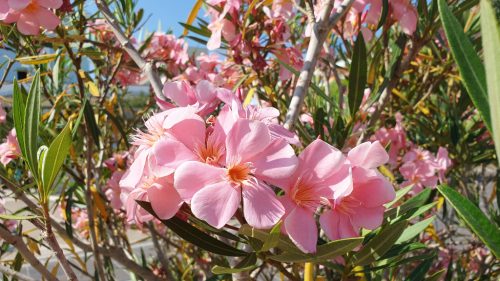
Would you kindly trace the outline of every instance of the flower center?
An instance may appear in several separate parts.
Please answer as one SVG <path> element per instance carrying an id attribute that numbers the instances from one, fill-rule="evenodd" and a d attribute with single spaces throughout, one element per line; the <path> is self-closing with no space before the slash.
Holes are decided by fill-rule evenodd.
<path id="1" fill-rule="evenodd" d="M 196 150 L 196 152 L 201 161 L 211 165 L 214 165 L 218 163 L 222 155 L 222 148 L 218 145 L 208 143 L 205 145 L 200 145 Z"/>
<path id="2" fill-rule="evenodd" d="M 310 210 L 315 211 L 326 199 L 320 196 L 317 192 L 317 187 L 316 189 L 314 185 L 310 185 L 299 179 L 293 187 L 291 191 L 291 198 L 298 206 L 310 209 Z"/>
<path id="3" fill-rule="evenodd" d="M 237 165 L 229 167 L 227 170 L 227 175 L 230 182 L 237 184 L 242 184 L 244 181 L 249 179 L 251 175 L 251 169 L 249 165 L 247 164 L 237 164 Z"/>
<path id="4" fill-rule="evenodd" d="M 355 213 L 355 208 L 359 207 L 361 204 L 361 202 L 354 198 L 348 197 L 340 200 L 339 203 L 335 203 L 334 205 L 334 209 L 345 214 L 350 215 L 356 214 Z"/>
<path id="5" fill-rule="evenodd" d="M 24 12 L 32 13 L 36 12 L 39 8 L 39 5 L 35 3 L 34 2 L 36 1 L 31 1 L 31 3 L 26 6 L 24 10 L 26 11 Z"/>

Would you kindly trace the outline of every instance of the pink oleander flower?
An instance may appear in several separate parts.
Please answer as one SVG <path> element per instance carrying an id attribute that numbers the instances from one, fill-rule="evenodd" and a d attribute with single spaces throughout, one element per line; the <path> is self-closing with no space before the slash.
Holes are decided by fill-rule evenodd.
<path id="1" fill-rule="evenodd" d="M 14 159 L 18 158 L 21 154 L 20 148 L 18 142 L 15 129 L 12 129 L 7 136 L 5 142 L 1 144 L 0 145 L 0 163 L 1 163 L 5 166 L 11 162 Z"/>
<path id="2" fill-rule="evenodd" d="M 205 139 L 205 124 L 202 118 L 196 114 L 193 108 L 186 107 L 184 108 L 175 108 L 154 115 L 145 122 L 146 131 L 138 131 L 133 138 L 133 144 L 138 147 L 134 155 L 134 160 L 120 182 L 120 187 L 134 188 L 140 182 L 143 177 L 156 177 L 161 178 L 173 174 L 175 167 L 180 163 L 172 162 L 172 158 L 181 161 L 186 161 L 191 159 L 185 158 L 182 150 L 174 151 L 175 153 L 166 154 L 163 148 L 166 143 L 173 142 L 187 144 L 186 150 L 192 151 L 196 149 L 195 144 L 197 140 Z M 162 164 L 167 163 L 167 165 Z"/>
<path id="3" fill-rule="evenodd" d="M 401 184 L 402 188 L 413 184 L 412 193 L 417 193 L 421 191 L 424 187 L 434 188 L 438 182 L 438 178 L 435 174 L 436 172 L 435 168 L 432 163 L 428 163 L 421 161 L 411 161 L 403 164 L 399 169 L 400 173 L 404 177 L 406 181 Z"/>
<path id="4" fill-rule="evenodd" d="M 315 140 L 298 156 L 299 162 L 298 167 L 294 174 L 281 186 L 286 195 L 279 198 L 285 208 L 284 224 L 282 229 L 290 238 L 303 252 L 310 253 L 316 252 L 316 248 L 318 232 L 314 215 L 318 208 L 324 205 L 329 205 L 329 199 L 334 197 L 333 192 L 343 193 L 352 189 L 352 180 L 350 176 L 350 166 L 347 164 L 344 156 L 340 151 L 321 140 Z"/>
<path id="5" fill-rule="evenodd" d="M 291 48 L 287 48 L 275 51 L 275 54 L 278 59 L 288 65 L 292 66 L 295 70 L 300 71 L 303 66 L 302 55 L 298 49 L 294 47 L 289 47 Z M 279 80 L 284 81 L 289 80 L 293 76 L 291 72 L 285 67 L 280 65 Z"/>
<path id="6" fill-rule="evenodd" d="M 180 81 L 173 81 L 165 83 L 163 90 L 164 96 L 170 99 L 179 107 L 190 107 L 194 108 L 196 112 L 202 116 L 212 113 L 216 107 L 221 103 L 218 97 L 223 92 L 230 92 L 227 89 L 215 87 L 213 84 L 206 80 L 202 80 L 197 83 L 196 88 L 193 88 L 187 81 L 184 80 Z M 167 109 L 175 107 L 167 102 L 157 100 L 161 109 Z"/>
<path id="7" fill-rule="evenodd" d="M 207 43 L 207 50 L 215 50 L 220 48 L 223 37 L 226 41 L 230 42 L 236 39 L 236 28 L 233 23 L 228 20 L 224 18 L 227 13 L 222 13 L 218 18 L 214 20 L 208 25 L 208 29 L 211 31 L 211 35 Z"/>
<path id="8" fill-rule="evenodd" d="M 398 111 L 395 116 L 396 120 L 396 124 L 394 128 L 382 128 L 375 132 L 374 138 L 379 141 L 385 146 L 390 146 L 389 151 L 389 163 L 393 167 L 397 165 L 399 156 L 403 150 L 407 148 L 410 143 L 407 139 L 406 133 L 403 126 L 403 116 Z"/>
<path id="9" fill-rule="evenodd" d="M 446 172 L 451 168 L 453 164 L 451 159 L 449 158 L 447 149 L 443 147 L 439 147 L 437 154 L 435 158 L 435 167 L 438 173 L 438 176 L 439 182 L 444 183 L 446 182 Z"/>
<path id="10" fill-rule="evenodd" d="M 173 185 L 173 177 L 171 176 L 159 178 L 151 177 L 143 178 L 129 194 L 125 194 L 125 207 L 127 214 L 127 220 L 130 222 L 135 222 L 139 224 L 153 220 L 153 216 L 143 209 L 137 204 L 136 200 L 150 202 L 153 209 L 160 219 L 170 219 L 178 212 L 183 202 Z"/>
<path id="11" fill-rule="evenodd" d="M 7 114 L 0 100 L 0 124 L 5 122 L 7 118 Z"/>
<path id="12" fill-rule="evenodd" d="M 251 105 L 244 107 L 240 99 L 235 95 L 229 94 L 226 92 L 218 97 L 226 104 L 219 113 L 218 120 L 219 120 L 224 131 L 227 134 L 235 122 L 242 118 L 244 119 L 255 120 L 262 122 L 267 125 L 273 139 L 284 139 L 289 143 L 298 147 L 301 147 L 301 143 L 296 135 L 288 130 L 278 123 L 279 112 L 276 108 L 270 107 L 259 107 Z"/>
<path id="13" fill-rule="evenodd" d="M 271 2 L 273 3 L 270 10 L 268 6 L 264 6 L 263 9 L 266 15 L 270 18 L 282 18 L 286 20 L 288 20 L 293 16 L 294 12 L 294 4 L 292 0 L 275 0 Z"/>
<path id="14" fill-rule="evenodd" d="M 153 36 L 149 45 L 145 52 L 148 59 L 158 61 L 165 65 L 168 72 L 172 75 L 178 75 L 181 69 L 184 68 L 189 61 L 188 46 L 183 39 L 177 39 L 174 35 L 170 34 L 160 33 L 156 32 Z"/>
<path id="15" fill-rule="evenodd" d="M 320 218 L 320 224 L 328 238 L 334 240 L 359 236 L 359 232 L 361 228 L 373 230 L 380 226 L 383 221 L 383 216 L 385 209 L 384 205 L 395 198 L 395 192 L 391 184 L 378 172 L 376 168 L 388 162 L 389 156 L 379 142 L 365 142 L 352 149 L 348 154 L 347 158 L 352 168 L 352 180 L 353 182 L 352 191 L 346 190 L 340 193 L 336 192 L 335 197 L 331 204 L 331 209 L 322 214 Z"/>
<path id="16" fill-rule="evenodd" d="M 262 122 L 245 119 L 239 119 L 229 132 L 225 141 L 226 153 L 224 167 L 217 167 L 204 163 L 193 161 L 186 162 L 177 168 L 174 177 L 174 185 L 183 200 L 189 204 L 194 215 L 217 228 L 223 227 L 233 216 L 243 200 L 243 214 L 249 225 L 258 228 L 270 228 L 280 220 L 285 211 L 283 206 L 268 184 L 276 184 L 292 175 L 297 167 L 297 159 L 292 148 L 282 139 L 273 140 L 267 126 Z"/>
<path id="17" fill-rule="evenodd" d="M 72 225 L 74 229 L 78 231 L 81 236 L 87 239 L 89 238 L 89 230 L 90 232 L 88 213 L 86 209 L 74 208 L 71 211 L 71 215 Z M 61 211 L 64 212 L 64 210 Z"/>
<path id="18" fill-rule="evenodd" d="M 113 156 L 107 159 L 103 162 L 106 167 L 111 171 L 113 172 L 117 170 L 117 169 L 121 169 L 123 170 L 127 167 L 131 152 L 127 151 L 123 151 L 118 153 L 114 153 Z"/>
<path id="19" fill-rule="evenodd" d="M 38 35 L 40 32 L 40 28 L 44 28 L 48 30 L 54 30 L 60 23 L 59 18 L 49 9 L 57 9 L 61 7 L 64 1 L 60 0 L 0 0 L 0 20 L 9 23 L 17 23 L 17 27 L 20 32 L 25 35 Z"/>
<path id="20" fill-rule="evenodd" d="M 214 53 L 208 54 L 202 53 L 196 57 L 196 61 L 199 63 L 200 70 L 201 70 L 206 73 L 214 73 L 216 69 L 216 67 L 222 63 L 220 56 L 218 54 Z"/>
<path id="21" fill-rule="evenodd" d="M 123 206 L 123 203 L 120 197 L 121 193 L 121 189 L 119 183 L 122 177 L 123 177 L 124 171 L 120 170 L 116 170 L 118 171 L 114 171 L 112 175 L 106 184 L 107 189 L 105 191 L 106 198 L 110 201 L 110 204 L 112 208 L 116 210 L 120 210 Z"/>

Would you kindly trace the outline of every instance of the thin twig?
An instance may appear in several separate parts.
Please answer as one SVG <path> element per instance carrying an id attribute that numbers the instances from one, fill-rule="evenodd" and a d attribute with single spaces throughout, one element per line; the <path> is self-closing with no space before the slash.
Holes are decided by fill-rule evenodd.
<path id="1" fill-rule="evenodd" d="M 37 257 L 34 256 L 23 241 L 21 236 L 16 236 L 12 234 L 6 229 L 4 227 L 0 227 L 0 237 L 6 241 L 9 244 L 15 247 L 18 251 L 31 266 L 36 270 L 46 279 L 50 281 L 57 281 L 58 279 L 51 274 L 43 264 L 39 261 Z"/>
<path id="2" fill-rule="evenodd" d="M 36 280 L 28 276 L 14 270 L 1 264 L 0 265 L 0 272 L 11 277 L 13 281 L 15 279 L 16 279 L 20 281 L 36 281 Z"/>
<path id="3" fill-rule="evenodd" d="M 147 226 L 150 231 L 153 244 L 157 253 L 158 258 L 164 270 L 167 275 L 169 280 L 175 280 L 170 271 L 168 265 L 168 260 L 158 240 L 157 232 L 153 222 L 149 222 L 148 224 L 147 222 Z"/>
<path id="4" fill-rule="evenodd" d="M 7 77 L 10 70 L 14 64 L 15 62 L 15 60 L 11 60 L 13 59 L 9 60 L 8 64 L 3 76 L 2 77 L 1 81 L 0 82 L 0 87 L 1 89 L 3 85 L 6 80 Z"/>
<path id="5" fill-rule="evenodd" d="M 298 117 L 314 72 L 321 49 L 332 27 L 342 18 L 355 0 L 344 0 L 341 5 L 334 14 L 330 16 L 333 6 L 333 0 L 328 0 L 322 10 L 318 18 L 317 22 L 314 23 L 312 32 L 305 58 L 303 67 L 298 78 L 298 81 L 294 91 L 292 99 L 289 106 L 284 125 L 287 129 L 292 129 Z"/>
<path id="6" fill-rule="evenodd" d="M 153 63 L 152 62 L 148 62 L 141 56 L 136 48 L 132 44 L 125 34 L 121 29 L 116 19 L 108 6 L 105 1 L 99 0 L 95 0 L 95 2 L 100 11 L 113 32 L 115 36 L 122 46 L 123 49 L 129 54 L 132 59 L 138 66 L 142 71 L 148 78 L 150 82 L 154 92 L 157 98 L 164 100 L 165 99 L 162 92 L 162 83 L 160 78 Z"/>

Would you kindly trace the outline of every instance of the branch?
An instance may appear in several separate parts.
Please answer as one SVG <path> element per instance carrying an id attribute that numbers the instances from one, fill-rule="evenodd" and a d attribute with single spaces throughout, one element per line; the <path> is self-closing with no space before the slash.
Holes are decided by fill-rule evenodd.
<path id="1" fill-rule="evenodd" d="M 122 248 L 112 247 L 107 248 L 99 247 L 98 249 L 101 254 L 111 258 L 119 263 L 130 271 L 148 281 L 161 281 L 161 278 L 155 275 L 152 271 L 147 268 L 143 267 L 127 257 Z M 39 206 L 26 196 L 22 190 L 6 178 L 0 174 L 0 178 L 11 191 L 15 193 L 16 197 L 26 204 L 29 210 L 38 215 L 37 210 L 39 210 Z M 86 252 L 92 252 L 92 246 L 75 237 L 69 237 L 66 233 L 65 227 L 52 218 L 49 219 L 56 232 L 68 239 L 75 245 Z M 46 230 L 38 224 L 33 224 L 42 231 Z"/>
<path id="2" fill-rule="evenodd" d="M 16 279 L 22 281 L 35 281 L 35 279 L 33 279 L 30 277 L 14 270 L 1 264 L 0 265 L 0 272 L 4 273 L 6 275 L 11 276 L 13 280 Z"/>
<path id="3" fill-rule="evenodd" d="M 101 0 L 95 0 L 95 2 L 100 11 L 103 15 L 108 24 L 115 36 L 122 46 L 123 49 L 129 54 L 132 59 L 138 66 L 142 71 L 148 78 L 151 84 L 156 97 L 162 100 L 165 99 L 162 92 L 162 83 L 160 78 L 152 62 L 147 62 L 139 53 L 136 48 L 135 48 L 122 30 L 113 14 L 108 6 L 105 1 Z"/>
<path id="4" fill-rule="evenodd" d="M 51 274 L 43 264 L 39 261 L 37 257 L 34 256 L 23 241 L 21 236 L 16 236 L 12 234 L 6 229 L 4 227 L 0 227 L 0 237 L 6 241 L 9 244 L 15 247 L 18 251 L 31 266 L 35 269 L 46 279 L 50 281 L 58 281 L 58 279 Z"/>
<path id="5" fill-rule="evenodd" d="M 298 117 L 314 72 L 322 46 L 328 35 L 332 27 L 342 18 L 355 0 L 344 0 L 339 8 L 336 8 L 336 12 L 330 16 L 333 8 L 333 0 L 328 0 L 325 5 L 318 18 L 318 21 L 314 23 L 312 32 L 305 58 L 303 67 L 298 78 L 298 81 L 291 100 L 286 117 L 284 126 L 288 129 L 292 129 Z"/>

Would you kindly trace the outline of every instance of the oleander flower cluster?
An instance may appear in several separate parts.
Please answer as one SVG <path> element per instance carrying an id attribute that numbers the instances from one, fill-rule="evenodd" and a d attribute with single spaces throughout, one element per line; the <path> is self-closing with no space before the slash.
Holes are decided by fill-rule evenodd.
<path id="1" fill-rule="evenodd" d="M 0 20 L 8 24 L 13 23 L 17 23 L 17 28 L 23 35 L 36 35 L 40 34 L 40 29 L 43 28 L 49 30 L 54 30 L 60 23 L 60 19 L 53 11 L 62 7 L 63 5 L 63 0 L 0 0 Z M 65 9 L 68 10 L 68 4 L 66 0 L 65 5 Z"/>
<path id="2" fill-rule="evenodd" d="M 244 106 L 239 98 L 229 90 L 216 87 L 204 80 L 194 87 L 183 80 L 165 84 L 165 94 L 177 105 L 153 115 L 145 121 L 145 129 L 137 131 L 132 139 L 136 149 L 131 166 L 121 177 L 119 184 L 122 189 L 129 191 L 125 203 L 128 219 L 140 223 L 150 220 L 154 217 L 138 206 L 136 200 L 149 201 L 160 219 L 169 219 L 176 215 L 185 203 L 193 215 L 218 229 L 232 223 L 247 224 L 258 229 L 270 229 L 282 220 L 282 229 L 301 250 L 308 253 L 315 252 L 319 233 L 315 219 L 319 216 L 319 223 L 326 236 L 332 240 L 359 236 L 361 228 L 375 229 L 383 223 L 384 204 L 393 200 L 395 196 L 393 186 L 376 170 L 390 159 L 380 142 L 366 142 L 352 149 L 346 154 L 320 139 L 313 141 L 296 156 L 295 149 L 300 149 L 301 144 L 296 135 L 290 132 L 278 123 L 279 111 L 271 107 L 262 108 L 251 105 Z"/>

